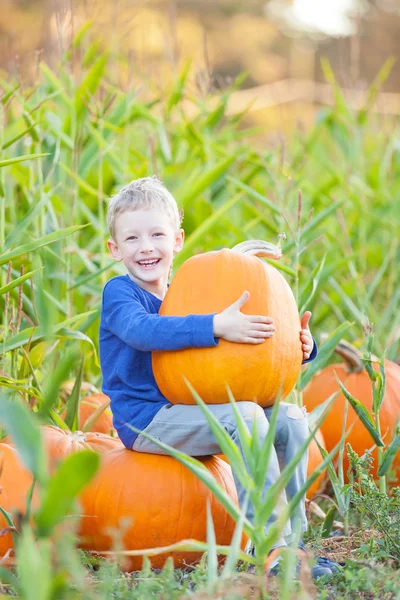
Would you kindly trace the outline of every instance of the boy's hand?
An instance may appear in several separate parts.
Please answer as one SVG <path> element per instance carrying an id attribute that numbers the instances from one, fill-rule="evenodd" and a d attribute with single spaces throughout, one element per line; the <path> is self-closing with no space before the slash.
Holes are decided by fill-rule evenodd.
<path id="1" fill-rule="evenodd" d="M 303 360 L 307 360 L 311 355 L 314 343 L 309 327 L 309 322 L 312 315 L 311 311 L 306 311 L 301 318 L 301 328 L 300 337 L 302 344 Z"/>
<path id="2" fill-rule="evenodd" d="M 215 337 L 220 337 L 228 341 L 240 343 L 259 344 L 263 343 L 266 338 L 272 337 L 275 331 L 275 327 L 271 318 L 264 316 L 246 315 L 239 310 L 247 301 L 250 295 L 246 290 L 239 299 L 222 312 L 214 316 L 213 327 Z"/>

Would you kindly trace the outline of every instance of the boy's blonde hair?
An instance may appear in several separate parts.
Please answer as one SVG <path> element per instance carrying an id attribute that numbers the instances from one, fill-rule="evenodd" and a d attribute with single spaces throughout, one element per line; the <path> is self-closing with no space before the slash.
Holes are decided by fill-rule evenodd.
<path id="1" fill-rule="evenodd" d="M 156 176 L 150 176 L 141 178 L 134 180 L 124 187 L 114 196 L 110 199 L 108 207 L 107 218 L 108 225 L 111 236 L 115 241 L 115 221 L 117 216 L 123 212 L 144 209 L 158 209 L 167 213 L 176 231 L 180 228 L 183 216 L 183 211 L 178 209 L 177 203 L 172 195 L 163 184 Z"/>

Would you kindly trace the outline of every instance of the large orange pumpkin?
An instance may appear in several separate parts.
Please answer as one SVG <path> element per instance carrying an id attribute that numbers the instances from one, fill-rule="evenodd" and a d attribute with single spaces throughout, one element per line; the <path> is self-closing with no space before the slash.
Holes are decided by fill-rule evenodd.
<path id="1" fill-rule="evenodd" d="M 324 460 L 315 439 L 313 439 L 310 444 L 308 450 L 308 462 L 307 477 L 311 476 Z M 325 469 L 317 478 L 310 487 L 307 492 L 307 498 L 310 499 L 316 494 L 320 491 L 322 484 L 326 474 Z M 315 437 L 319 444 L 325 449 L 326 449 L 324 438 L 320 430 L 317 430 Z"/>
<path id="2" fill-rule="evenodd" d="M 181 316 L 191 314 L 219 313 L 239 298 L 246 289 L 250 292 L 250 298 L 241 311 L 245 313 L 272 317 L 276 328 L 275 335 L 259 345 L 233 343 L 220 339 L 218 346 L 206 348 L 192 348 L 171 352 L 153 351 L 153 371 L 160 390 L 171 403 L 196 404 L 194 399 L 184 380 L 185 376 L 205 402 L 211 404 L 228 402 L 227 383 L 237 401 L 248 400 L 253 401 L 264 407 L 272 405 L 281 391 L 281 399 L 287 396 L 296 382 L 302 363 L 302 351 L 300 337 L 300 319 L 293 294 L 288 284 L 279 271 L 269 264 L 260 260 L 257 256 L 267 256 L 277 259 L 281 256 L 280 249 L 264 242 L 245 242 L 231 250 L 227 249 L 196 255 L 185 262 L 178 270 L 161 305 L 160 314 Z"/>
<path id="3" fill-rule="evenodd" d="M 123 531 L 123 545 L 126 550 L 136 550 L 166 546 L 190 537 L 206 542 L 206 509 L 208 500 L 211 509 L 218 544 L 230 544 L 235 525 L 233 520 L 214 496 L 193 474 L 173 457 L 141 453 L 125 449 L 117 449 L 103 454 L 101 468 L 97 475 L 84 491 L 81 498 L 83 508 L 80 531 L 83 549 L 101 552 L 113 549 L 111 531 Z M 237 495 L 230 467 L 216 456 L 200 459 L 231 498 L 237 501 Z M 197 561 L 202 553 L 175 552 L 151 557 L 153 568 L 161 568 L 167 556 L 172 555 L 176 566 Z M 142 564 L 142 557 L 129 557 L 124 566 L 127 570 L 139 570 Z M 124 530 L 121 526 L 128 519 L 129 523 Z M 246 541 L 243 536 L 243 548 Z"/>
<path id="4" fill-rule="evenodd" d="M 332 394 L 340 389 L 335 379 L 335 373 L 340 380 L 351 394 L 363 403 L 372 415 L 372 391 L 371 382 L 360 358 L 358 351 L 346 343 L 340 343 L 336 349 L 337 353 L 343 358 L 345 362 L 329 365 L 315 375 L 306 387 L 303 394 L 304 405 L 310 411 L 323 402 Z M 385 397 L 380 412 L 380 426 L 385 445 L 389 444 L 397 423 L 400 418 L 400 367 L 391 361 L 385 361 L 386 385 Z M 344 415 L 345 398 L 341 392 L 336 399 L 328 415 L 321 426 L 328 452 L 332 450 L 341 438 Z M 346 439 L 351 445 L 357 454 L 361 455 L 374 445 L 372 438 L 349 404 L 347 422 L 347 430 L 353 424 L 353 428 Z M 400 453 L 398 453 L 393 466 L 400 482 Z M 377 476 L 377 449 L 372 452 L 374 458 L 373 475 Z M 344 461 L 344 467 L 346 476 L 349 463 L 346 455 Z M 379 364 L 372 363 L 374 370 L 379 371 Z"/>
<path id="5" fill-rule="evenodd" d="M 106 395 L 102 393 L 95 393 L 81 399 L 79 403 L 79 410 L 78 429 L 80 430 L 84 429 L 86 423 L 100 406 L 105 405 L 110 403 L 110 398 Z M 93 424 L 89 431 L 107 434 L 114 434 L 115 432 L 112 419 L 112 414 L 109 408 L 105 408 Z M 62 415 L 65 419 L 66 412 L 65 410 Z"/>
<path id="6" fill-rule="evenodd" d="M 5 443 L 0 443 L 0 506 L 6 511 L 12 514 L 14 518 L 18 519 L 18 514 L 24 514 L 26 510 L 28 492 L 33 481 L 32 475 L 25 467 L 22 463 L 17 451 L 13 446 Z M 0 560 L 5 564 L 9 564 L 13 562 L 8 558 L 2 561 L 3 557 L 8 556 L 9 550 L 14 548 L 13 535 L 9 532 L 0 536 Z M 0 512 L 0 530 L 6 528 L 7 524 L 2 514 Z M 32 501 L 32 506 L 35 507 L 38 500 L 37 487 L 36 485 Z"/>

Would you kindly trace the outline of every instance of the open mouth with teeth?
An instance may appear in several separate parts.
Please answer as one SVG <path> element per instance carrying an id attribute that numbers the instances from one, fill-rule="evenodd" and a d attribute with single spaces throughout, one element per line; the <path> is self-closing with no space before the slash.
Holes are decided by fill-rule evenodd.
<path id="1" fill-rule="evenodd" d="M 143 268 L 148 269 L 150 269 L 154 267 L 159 263 L 161 259 L 145 259 L 147 260 L 142 260 L 137 262 L 137 264 Z"/>

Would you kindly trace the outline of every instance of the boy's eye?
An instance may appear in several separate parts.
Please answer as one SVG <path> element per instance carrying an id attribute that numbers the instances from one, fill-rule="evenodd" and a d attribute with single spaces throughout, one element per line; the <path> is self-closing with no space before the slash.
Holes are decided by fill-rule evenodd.
<path id="1" fill-rule="evenodd" d="M 162 236 L 165 234 L 161 232 L 157 232 L 157 233 L 152 234 L 155 236 Z"/>
<path id="2" fill-rule="evenodd" d="M 137 239 L 136 236 L 129 236 L 127 239 L 127 240 L 136 239 Z"/>

